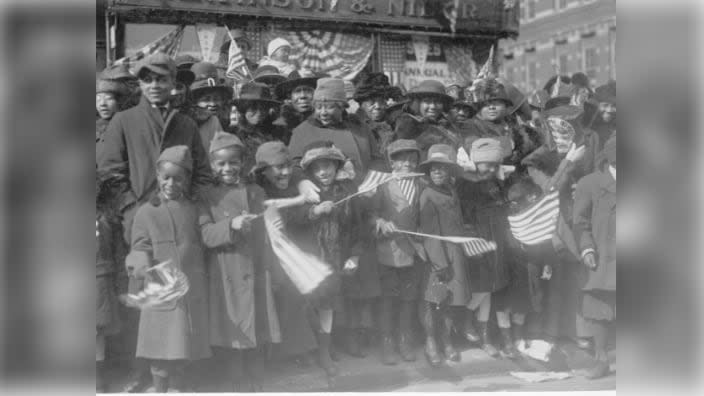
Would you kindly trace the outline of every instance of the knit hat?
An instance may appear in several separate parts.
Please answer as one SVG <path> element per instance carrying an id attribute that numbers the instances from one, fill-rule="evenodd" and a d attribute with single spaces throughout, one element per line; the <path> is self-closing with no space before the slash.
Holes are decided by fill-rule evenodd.
<path id="1" fill-rule="evenodd" d="M 96 82 L 96 93 L 112 93 L 118 95 L 125 96 L 130 94 L 130 91 L 126 84 L 116 80 L 112 80 L 98 79 Z"/>
<path id="2" fill-rule="evenodd" d="M 500 142 L 496 139 L 490 138 L 479 138 L 472 143 L 470 157 L 474 163 L 488 162 L 497 163 L 502 162 L 503 156 L 503 149 Z"/>
<path id="3" fill-rule="evenodd" d="M 244 149 L 244 146 L 242 142 L 236 135 L 229 133 L 221 131 L 216 131 L 210 143 L 209 153 L 212 153 L 228 147 L 239 147 Z"/>
<path id="4" fill-rule="evenodd" d="M 168 75 L 175 77 L 177 69 L 175 61 L 168 55 L 162 52 L 157 52 L 146 57 L 140 62 L 137 68 L 137 77 L 142 78 L 145 71 L 151 71 L 160 75 Z"/>
<path id="5" fill-rule="evenodd" d="M 300 166 L 305 170 L 316 160 L 325 159 L 333 160 L 338 162 L 340 166 L 344 165 L 346 159 L 341 150 L 335 147 L 333 143 L 328 141 L 324 142 L 320 141 L 321 142 L 315 142 L 309 145 L 306 149 L 300 162 Z"/>
<path id="6" fill-rule="evenodd" d="M 193 161 L 190 150 L 187 146 L 183 145 L 179 145 L 175 146 L 169 147 L 162 152 L 158 159 L 157 164 L 161 162 L 166 161 L 180 166 L 190 172 L 193 168 Z"/>
<path id="7" fill-rule="evenodd" d="M 255 156 L 255 164 L 250 173 L 256 172 L 269 166 L 275 166 L 285 164 L 289 162 L 290 158 L 288 149 L 284 143 L 279 141 L 272 141 L 270 142 L 265 142 L 258 147 Z"/>
<path id="8" fill-rule="evenodd" d="M 399 139 L 394 141 L 387 146 L 387 156 L 389 159 L 394 155 L 401 152 L 411 151 L 416 152 L 420 155 L 420 150 L 415 140 L 407 139 Z"/>
<path id="9" fill-rule="evenodd" d="M 425 172 L 429 167 L 430 164 L 434 163 L 438 163 L 449 164 L 455 171 L 460 169 L 456 162 L 456 153 L 454 149 L 450 146 L 446 144 L 433 144 L 429 149 L 427 155 L 427 159 L 420 164 L 419 168 Z"/>
<path id="10" fill-rule="evenodd" d="M 317 86 L 314 93 L 313 98 L 314 101 L 325 102 L 336 102 L 347 103 L 347 99 L 343 80 L 338 78 L 322 78 L 317 81 Z"/>
<path id="11" fill-rule="evenodd" d="M 278 37 L 268 43 L 267 48 L 267 56 L 271 56 L 280 48 L 288 46 L 288 47 L 292 47 L 292 46 L 288 40 Z"/>

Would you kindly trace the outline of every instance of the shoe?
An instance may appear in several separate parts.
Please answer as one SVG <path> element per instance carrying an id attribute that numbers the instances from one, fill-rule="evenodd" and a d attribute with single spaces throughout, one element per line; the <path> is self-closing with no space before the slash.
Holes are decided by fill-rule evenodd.
<path id="1" fill-rule="evenodd" d="M 474 311 L 468 311 L 464 323 L 462 334 L 466 340 L 472 343 L 479 343 L 481 340 L 480 336 L 474 326 Z"/>
<path id="2" fill-rule="evenodd" d="M 579 375 L 591 380 L 602 378 L 606 376 L 610 373 L 610 369 L 609 362 L 605 361 L 599 360 L 595 365 L 587 369 L 579 370 L 576 373 Z"/>
<path id="3" fill-rule="evenodd" d="M 363 351 L 360 344 L 361 330 L 355 329 L 347 329 L 346 334 L 346 340 L 345 347 L 348 354 L 354 357 L 364 358 L 366 355 Z"/>
<path id="4" fill-rule="evenodd" d="M 434 337 L 426 337 L 426 341 L 424 351 L 425 356 L 429 364 L 433 367 L 437 367 L 441 365 L 442 361 L 437 349 L 437 345 Z"/>
<path id="5" fill-rule="evenodd" d="M 587 338 L 579 337 L 581 338 L 577 338 L 576 343 L 579 349 L 586 350 L 588 351 L 592 349 L 593 345 L 591 339 Z"/>
<path id="6" fill-rule="evenodd" d="M 122 393 L 139 393 L 146 388 L 149 384 L 151 376 L 147 370 L 134 369 L 130 373 L 128 377 L 126 385 L 122 388 Z"/>
<path id="7" fill-rule="evenodd" d="M 408 362 L 412 362 L 416 360 L 416 355 L 411 342 L 412 338 L 409 333 L 401 333 L 399 337 L 399 353 L 404 361 Z"/>
<path id="8" fill-rule="evenodd" d="M 495 346 L 491 342 L 489 335 L 488 322 L 483 322 L 479 321 L 480 334 L 482 339 L 482 344 L 481 348 L 491 357 L 499 357 L 499 352 Z"/>
<path id="9" fill-rule="evenodd" d="M 318 349 L 318 361 L 320 365 L 325 371 L 328 376 L 331 377 L 337 376 L 339 372 L 338 368 L 334 361 L 331 358 L 330 347 L 331 341 L 331 337 L 329 333 L 318 333 L 319 348 Z"/>
<path id="10" fill-rule="evenodd" d="M 394 342 L 393 337 L 389 334 L 384 334 L 382 337 L 382 361 L 384 365 L 397 365 L 398 361 L 394 347 Z"/>
<path id="11" fill-rule="evenodd" d="M 168 388 L 169 382 L 169 378 L 155 375 L 152 375 L 154 393 L 167 393 L 169 386 Z"/>
<path id="12" fill-rule="evenodd" d="M 442 324 L 442 329 L 440 329 L 441 337 L 444 349 L 444 354 L 446 359 L 455 362 L 461 362 L 461 355 L 457 352 L 452 343 L 451 337 L 452 323 L 451 318 L 445 317 Z"/>
<path id="13" fill-rule="evenodd" d="M 501 328 L 500 331 L 502 336 L 503 342 L 503 347 L 501 351 L 501 355 L 505 358 L 510 359 L 516 359 L 519 355 L 518 351 L 514 345 L 513 338 L 511 332 L 511 328 Z"/>

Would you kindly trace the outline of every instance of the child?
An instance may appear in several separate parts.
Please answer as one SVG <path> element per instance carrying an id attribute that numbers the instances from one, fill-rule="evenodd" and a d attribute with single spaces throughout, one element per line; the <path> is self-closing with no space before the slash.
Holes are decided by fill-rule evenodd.
<path id="1" fill-rule="evenodd" d="M 507 217 L 508 204 L 502 182 L 498 180 L 497 176 L 504 154 L 500 140 L 493 138 L 480 138 L 473 141 L 470 152 L 470 156 L 476 167 L 476 172 L 468 174 L 458 185 L 458 192 L 461 199 L 465 224 L 469 224 L 475 236 L 496 242 L 497 246 L 496 250 L 469 259 L 468 271 L 472 297 L 467 307 L 470 312 L 465 322 L 464 335 L 469 341 L 476 342 L 481 337 L 482 349 L 492 357 L 497 356 L 498 352 L 490 340 L 488 325 L 489 316 L 493 299 L 495 303 L 497 320 L 504 343 L 504 347 L 501 352 L 507 358 L 516 358 L 517 354 L 512 339 L 509 317 L 509 309 L 505 304 L 500 292 L 507 287 L 509 280 L 509 256 L 508 252 L 509 228 Z M 480 332 L 479 338 L 472 324 L 476 309 Z"/>
<path id="2" fill-rule="evenodd" d="M 420 312 L 421 322 L 426 333 L 425 354 L 431 366 L 439 366 L 442 362 L 435 339 L 435 332 L 439 333 L 444 349 L 445 358 L 454 361 L 460 361 L 461 357 L 452 344 L 450 334 L 452 323 L 450 308 L 466 306 L 469 301 L 470 293 L 465 272 L 466 259 L 461 245 L 425 237 L 424 244 L 428 259 L 423 280 L 424 301 L 420 303 Z M 420 169 L 428 175 L 429 183 L 420 194 L 420 233 L 448 236 L 462 236 L 465 232 L 459 198 L 453 186 L 454 179 L 459 173 L 459 167 L 456 163 L 455 151 L 450 145 L 437 144 L 430 147 L 427 160 L 420 164 Z"/>
<path id="3" fill-rule="evenodd" d="M 419 255 L 424 253 L 420 245 L 406 235 L 394 234 L 397 229 L 417 231 L 419 214 L 418 195 L 419 187 L 416 179 L 408 178 L 404 182 L 408 187 L 405 192 L 400 181 L 393 180 L 379 187 L 373 198 L 374 215 L 373 219 L 378 237 L 376 252 L 380 264 L 379 271 L 382 293 L 380 319 L 383 347 L 382 351 L 383 363 L 387 365 L 393 365 L 397 363 L 394 338 L 394 324 L 398 317 L 398 349 L 403 361 L 415 361 L 415 353 L 411 344 L 414 308 L 417 304 L 423 267 Z M 415 172 L 420 158 L 420 150 L 414 140 L 400 139 L 388 145 L 387 156 L 392 173 L 397 174 Z M 394 303 L 399 305 L 398 310 L 394 310 Z"/>
<path id="4" fill-rule="evenodd" d="M 102 393 L 107 391 L 107 384 L 105 380 L 104 366 L 106 337 L 116 334 L 120 328 L 120 322 L 118 312 L 118 304 L 116 293 L 115 277 L 117 264 L 119 260 L 117 249 L 122 239 L 120 229 L 120 224 L 117 218 L 117 210 L 111 190 L 117 179 L 108 175 L 99 175 L 96 179 L 96 236 L 97 240 L 96 253 L 96 341 L 96 391 Z"/>
<path id="5" fill-rule="evenodd" d="M 187 294 L 182 298 L 173 302 L 167 307 L 141 310 L 136 355 L 149 360 L 156 393 L 164 393 L 170 388 L 182 391 L 184 370 L 188 361 L 211 357 L 208 329 L 207 276 L 203 258 L 203 251 L 196 207 L 187 196 L 194 164 L 187 146 L 180 145 L 166 148 L 157 159 L 157 172 L 158 196 L 146 203 L 137 210 L 132 230 L 131 256 L 128 265 L 136 277 L 144 278 L 147 267 L 169 260 L 187 276 L 190 286 Z"/>
<path id="6" fill-rule="evenodd" d="M 599 170 L 585 177 L 579 181 L 576 189 L 573 216 L 573 221 L 583 264 L 588 269 L 585 283 L 581 285 L 582 293 L 580 311 L 586 322 L 586 331 L 593 337 L 596 364 L 583 373 L 589 379 L 601 378 L 609 373 L 609 364 L 607 352 L 607 337 L 609 329 L 613 327 L 616 317 L 616 191 L 616 139 L 613 135 L 605 144 L 600 156 Z"/>
<path id="7" fill-rule="evenodd" d="M 335 203 L 357 191 L 352 179 L 337 180 L 338 171 L 344 166 L 346 159 L 340 150 L 333 146 L 331 142 L 314 142 L 306 148 L 300 163 L 305 173 L 320 190 L 320 204 L 308 205 L 307 227 L 305 229 L 306 242 L 303 247 L 319 257 L 325 263 L 332 266 L 333 273 L 313 294 L 310 301 L 319 318 L 319 352 L 320 362 L 330 378 L 338 374 L 337 366 L 331 361 L 329 352 L 331 331 L 333 324 L 333 313 L 342 309 L 342 290 L 345 286 L 340 278 L 343 273 L 351 273 L 357 268 L 359 257 L 364 251 L 361 243 L 360 212 L 358 207 L 352 199 L 339 204 Z"/>
<path id="8" fill-rule="evenodd" d="M 247 376 L 243 375 L 243 368 L 248 369 L 255 367 L 254 348 L 270 342 L 280 342 L 280 332 L 272 298 L 270 277 L 262 253 L 265 249 L 263 223 L 253 213 L 263 213 L 264 191 L 257 185 L 246 185 L 241 177 L 245 147 L 237 136 L 224 132 L 216 132 L 210 144 L 209 154 L 216 184 L 202 193 L 199 220 L 203 241 L 207 249 L 206 257 L 209 269 L 210 345 L 229 352 L 235 391 L 257 388 L 259 373 L 248 370 Z M 239 383 L 247 377 L 251 382 L 249 387 L 241 387 Z"/>

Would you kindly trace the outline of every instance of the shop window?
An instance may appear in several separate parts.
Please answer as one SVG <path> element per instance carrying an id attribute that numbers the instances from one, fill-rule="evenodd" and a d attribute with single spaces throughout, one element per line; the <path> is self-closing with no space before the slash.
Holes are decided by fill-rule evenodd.
<path id="1" fill-rule="evenodd" d="M 589 47 L 584 49 L 584 71 L 587 76 L 591 79 L 596 79 L 597 75 L 597 69 L 599 61 L 597 52 L 595 47 Z"/>

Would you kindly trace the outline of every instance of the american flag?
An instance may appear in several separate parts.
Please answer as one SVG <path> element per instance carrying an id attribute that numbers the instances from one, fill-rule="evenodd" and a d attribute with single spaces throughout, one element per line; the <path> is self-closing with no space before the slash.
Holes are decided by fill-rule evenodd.
<path id="1" fill-rule="evenodd" d="M 143 290 L 136 294 L 128 294 L 121 296 L 122 301 L 128 306 L 140 309 L 144 309 L 165 308 L 171 306 L 177 300 L 186 295 L 189 290 L 190 285 L 187 277 L 181 270 L 174 266 L 172 261 L 168 260 L 148 269 L 147 272 L 151 275 L 151 279 Z"/>
<path id="2" fill-rule="evenodd" d="M 289 239 L 284 230 L 284 223 L 276 207 L 270 207 L 264 213 L 264 222 L 272 248 L 278 258 L 282 268 L 292 281 L 298 290 L 303 294 L 308 294 L 317 288 L 332 272 L 330 267 L 311 254 L 304 252 Z"/>
<path id="3" fill-rule="evenodd" d="M 228 66 L 226 72 L 226 77 L 239 81 L 245 79 L 249 74 L 244 56 L 241 50 L 232 37 L 228 27 L 227 31 L 231 38 L 228 57 Z"/>
<path id="4" fill-rule="evenodd" d="M 543 197 L 543 198 L 520 213 L 508 217 L 509 224 L 513 235 L 518 241 L 527 245 L 534 245 L 551 239 L 556 229 L 557 220 L 559 213 L 559 191 L 552 191 Z"/>
<path id="5" fill-rule="evenodd" d="M 494 46 L 492 45 L 490 49 L 489 55 L 486 62 L 481 68 L 477 74 L 476 79 L 485 79 L 490 77 L 493 73 L 494 51 Z"/>
<path id="6" fill-rule="evenodd" d="M 497 246 L 495 242 L 486 240 L 481 238 L 471 238 L 471 240 L 462 243 L 463 250 L 468 257 L 478 256 L 488 252 L 496 250 Z"/>
<path id="7" fill-rule="evenodd" d="M 181 47 L 181 43 L 186 25 L 182 25 L 158 39 L 148 44 L 131 56 L 120 58 L 113 63 L 116 65 L 126 64 L 131 70 L 142 59 L 155 53 L 161 52 L 165 53 L 171 57 L 175 57 Z"/>
<path id="8" fill-rule="evenodd" d="M 416 183 L 414 178 L 405 178 L 398 181 L 401 190 L 409 205 L 413 205 L 417 192 Z"/>
<path id="9" fill-rule="evenodd" d="M 381 172 L 373 170 L 369 170 L 365 178 L 362 182 L 358 187 L 358 192 L 366 192 L 371 191 L 375 189 L 379 186 L 393 179 L 395 177 L 390 173 Z"/>

